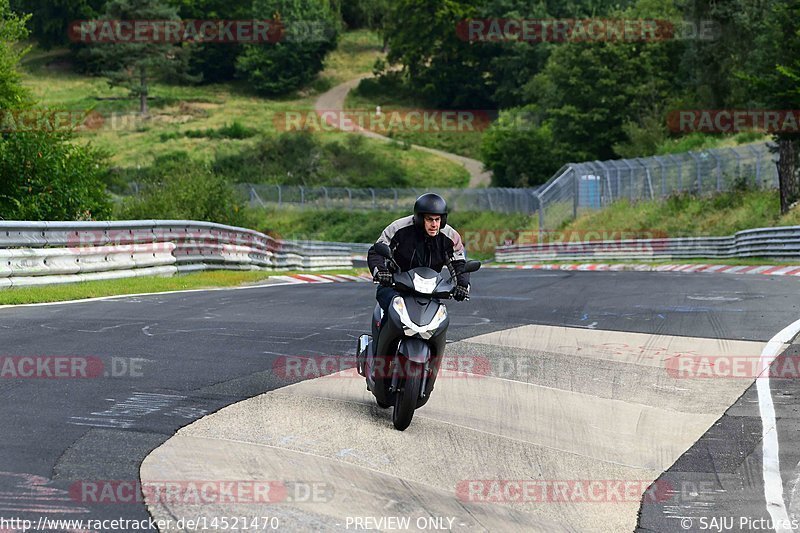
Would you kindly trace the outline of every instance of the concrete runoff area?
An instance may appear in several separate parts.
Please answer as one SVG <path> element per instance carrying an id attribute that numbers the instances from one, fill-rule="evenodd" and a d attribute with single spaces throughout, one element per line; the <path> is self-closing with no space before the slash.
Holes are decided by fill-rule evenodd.
<path id="1" fill-rule="evenodd" d="M 297 383 L 233 404 L 184 428 L 145 458 L 140 471 L 142 484 L 212 480 L 273 482 L 284 485 L 282 496 L 257 502 L 239 499 L 200 506 L 178 498 L 149 500 L 148 509 L 155 518 L 207 517 L 276 517 L 281 529 L 299 531 L 364 529 L 530 531 L 634 531 L 639 510 L 649 497 L 661 504 L 669 491 L 648 487 L 713 425 L 754 380 L 687 378 L 670 371 L 670 361 L 686 356 L 758 358 L 766 343 L 536 325 L 527 325 L 480 335 L 447 345 L 446 357 L 480 363 L 469 373 L 456 371 L 441 374 L 429 403 L 418 410 L 405 433 L 393 430 L 390 409 L 381 410 L 352 369 Z M 284 486 L 296 487 L 298 482 L 319 488 L 323 494 L 300 499 Z M 168 530 L 200 530 L 183 526 Z"/>

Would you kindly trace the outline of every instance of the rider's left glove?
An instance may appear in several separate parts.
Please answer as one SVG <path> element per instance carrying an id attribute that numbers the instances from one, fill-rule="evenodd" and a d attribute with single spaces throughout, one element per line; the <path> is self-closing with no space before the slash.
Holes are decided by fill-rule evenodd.
<path id="1" fill-rule="evenodd" d="M 453 292 L 453 298 L 458 301 L 462 301 L 468 298 L 469 294 L 469 287 L 467 286 L 457 285 Z"/>

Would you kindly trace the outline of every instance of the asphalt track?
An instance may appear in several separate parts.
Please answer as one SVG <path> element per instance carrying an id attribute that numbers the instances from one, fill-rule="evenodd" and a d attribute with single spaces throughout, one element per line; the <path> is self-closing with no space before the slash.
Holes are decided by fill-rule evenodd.
<path id="1" fill-rule="evenodd" d="M 475 504 L 472 515 L 479 530 L 482 516 L 493 515 L 535 528 L 557 525 L 569 530 L 603 530 L 615 522 L 580 521 L 633 513 L 633 521 L 619 521 L 645 531 L 701 531 L 701 518 L 749 518 L 740 531 L 754 530 L 753 520 L 769 518 L 762 474 L 762 428 L 756 386 L 745 380 L 672 380 L 646 353 L 653 345 L 633 337 L 602 357 L 582 356 L 578 348 L 592 345 L 592 335 L 635 334 L 702 346 L 710 339 L 720 351 L 734 341 L 757 341 L 759 347 L 798 317 L 798 280 L 767 276 L 618 272 L 484 271 L 475 274 L 473 300 L 449 305 L 452 319 L 449 337 L 460 352 L 493 359 L 511 351 L 540 358 L 543 366 L 528 379 L 529 386 L 556 391 L 541 404 L 551 406 L 558 394 L 571 401 L 575 394 L 589 395 L 599 407 L 641 404 L 673 413 L 662 421 L 671 429 L 687 420 L 684 433 L 669 434 L 654 417 L 639 417 L 633 430 L 638 438 L 652 433 L 653 460 L 645 443 L 611 434 L 585 448 L 568 449 L 567 444 L 594 438 L 608 428 L 598 427 L 595 433 L 575 432 L 571 423 L 587 423 L 564 406 L 558 431 L 468 441 L 464 456 L 481 452 L 515 465 L 512 479 L 575 479 L 582 468 L 623 463 L 630 478 L 658 477 L 672 492 L 654 502 L 558 504 Z M 78 356 L 103 361 L 98 378 L 35 379 L 6 377 L 0 380 L 4 426 L 0 439 L 0 518 L 148 518 L 144 503 L 95 503 L 79 490 L 105 480 L 137 480 L 143 459 L 185 426 L 223 407 L 279 389 L 296 390 L 310 409 L 307 423 L 317 423 L 314 402 L 302 396 L 304 384 L 275 374 L 276 365 L 283 356 L 352 354 L 356 336 L 367 329 L 374 289 L 369 283 L 332 283 L 142 296 L 72 304 L 0 309 L 3 356 Z M 770 380 L 776 414 L 781 480 L 788 517 L 799 512 L 796 379 Z M 360 442 L 359 435 L 379 430 L 394 443 L 451 434 L 443 407 L 453 400 L 444 381 L 405 433 L 385 432 L 388 413 L 354 409 L 349 433 L 336 436 L 342 442 Z M 547 448 L 576 458 L 566 477 L 556 469 L 564 461 L 554 455 L 546 465 L 508 445 L 508 439 L 517 438 L 537 453 Z M 562 338 L 578 338 L 575 354 L 561 346 L 525 345 L 545 330 L 518 328 L 530 325 L 555 326 Z M 549 421 L 554 415 L 526 399 L 514 420 Z M 383 477 L 407 489 L 417 471 L 400 469 Z M 454 479 L 484 479 L 463 468 Z M 318 513 L 325 527 L 337 529 L 325 513 Z M 690 528 L 682 529 L 680 519 L 693 518 Z M 463 392 L 465 379 L 450 390 Z M 518 470 L 528 462 L 532 472 Z M 458 502 L 451 485 L 449 498 Z M 329 393 L 346 391 L 337 385 Z M 413 446 L 403 456 L 413 458 Z"/>

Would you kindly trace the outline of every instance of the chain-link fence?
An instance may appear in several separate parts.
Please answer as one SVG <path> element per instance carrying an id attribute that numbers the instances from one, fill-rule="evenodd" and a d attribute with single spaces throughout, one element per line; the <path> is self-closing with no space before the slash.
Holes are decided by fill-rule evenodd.
<path id="1" fill-rule="evenodd" d="M 445 197 L 451 209 L 461 211 L 491 211 L 509 213 L 535 213 L 538 209 L 538 200 L 535 188 L 516 189 L 510 188 L 457 189 L 398 188 L 394 189 L 368 188 L 305 187 L 297 186 L 253 184 L 242 184 L 241 189 L 251 206 L 297 206 L 303 208 L 334 208 L 356 210 L 397 210 L 410 211 L 417 197 L 427 192 L 435 192 Z"/>
<path id="2" fill-rule="evenodd" d="M 644 158 L 586 162 L 566 165 L 536 192 L 539 200 L 539 228 L 556 229 L 564 223 L 590 210 L 600 209 L 620 199 L 633 201 L 662 199 L 680 191 L 700 195 L 732 189 L 737 184 L 747 184 L 759 188 L 773 188 L 779 186 L 776 163 L 777 155 L 770 148 L 773 143 L 753 143 L 735 147 Z"/>
<path id="3" fill-rule="evenodd" d="M 433 189 L 413 188 L 367 188 L 308 187 L 283 185 L 241 184 L 241 189 L 251 206 L 297 206 L 303 208 L 334 208 L 356 210 L 410 210 L 416 198 L 426 192 L 436 192 L 443 195 L 453 210 L 538 214 L 539 228 L 553 229 L 589 210 L 601 209 L 620 199 L 633 201 L 662 199 L 681 191 L 700 195 L 732 189 L 737 183 L 760 188 L 778 187 L 776 159 L 772 143 L 752 143 L 733 147 L 642 158 L 572 163 L 565 165 L 545 184 L 537 188 Z"/>

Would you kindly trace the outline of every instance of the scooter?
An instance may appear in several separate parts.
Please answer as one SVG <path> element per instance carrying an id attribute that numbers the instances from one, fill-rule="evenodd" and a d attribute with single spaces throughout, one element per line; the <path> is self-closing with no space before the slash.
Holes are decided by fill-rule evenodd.
<path id="1" fill-rule="evenodd" d="M 377 243 L 374 250 L 387 260 L 389 267 L 394 267 L 393 286 L 400 294 L 394 298 L 385 317 L 381 307 L 377 303 L 373 313 L 372 335 L 361 335 L 358 340 L 357 357 L 357 367 L 359 374 L 365 377 L 367 389 L 372 392 L 379 407 L 386 408 L 394 406 L 392 420 L 394 427 L 403 432 L 411 423 L 415 410 L 426 404 L 430 397 L 442 362 L 449 319 L 446 307 L 441 300 L 452 298 L 454 274 L 447 278 L 430 268 L 420 266 L 402 273 L 393 258 L 391 250 L 385 243 Z M 480 261 L 467 261 L 464 272 L 476 272 L 481 266 Z M 453 270 L 448 263 L 448 271 Z"/>

